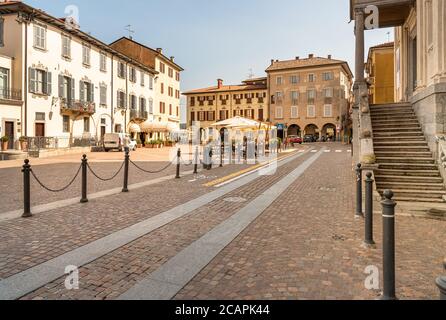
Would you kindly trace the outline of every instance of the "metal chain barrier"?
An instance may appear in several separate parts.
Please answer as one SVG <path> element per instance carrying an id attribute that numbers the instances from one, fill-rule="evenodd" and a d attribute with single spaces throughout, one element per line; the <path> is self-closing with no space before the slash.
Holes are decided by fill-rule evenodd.
<path id="1" fill-rule="evenodd" d="M 154 174 L 159 173 L 165 170 L 171 166 L 173 164 L 170 162 L 169 161 L 168 165 L 160 169 L 161 170 L 152 171 L 144 169 L 139 166 L 134 162 L 130 160 L 130 163 L 134 166 L 141 171 L 142 171 L 149 174 Z"/>
<path id="2" fill-rule="evenodd" d="M 190 166 L 194 164 L 194 162 L 192 159 L 190 162 L 186 162 L 181 156 L 180 161 L 181 159 L 181 164 L 187 167 L 188 166 Z"/>
<path id="3" fill-rule="evenodd" d="M 123 162 L 121 166 L 117 172 L 110 178 L 103 178 L 101 177 L 96 173 L 94 171 L 91 167 L 90 164 L 87 164 L 87 166 L 91 173 L 98 179 L 104 182 L 110 181 L 116 178 L 122 170 L 124 166 L 125 163 Z"/>
<path id="4" fill-rule="evenodd" d="M 32 175 L 41 187 L 50 192 L 55 193 L 62 192 L 68 189 L 74 182 L 78 176 L 81 170 L 82 166 L 81 164 L 76 174 L 72 180 L 68 183 L 68 185 L 63 188 L 59 189 L 52 189 L 44 185 L 32 170 L 30 170 L 30 171 Z"/>

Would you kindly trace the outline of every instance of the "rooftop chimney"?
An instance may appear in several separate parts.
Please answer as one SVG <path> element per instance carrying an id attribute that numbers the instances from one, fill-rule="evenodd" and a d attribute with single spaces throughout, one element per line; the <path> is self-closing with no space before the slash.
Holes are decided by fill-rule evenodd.
<path id="1" fill-rule="evenodd" d="M 298 60 L 301 58 L 298 56 L 297 55 L 295 59 Z"/>
<path id="2" fill-rule="evenodd" d="M 330 55 L 332 54 L 328 55 L 328 59 L 332 59 L 332 55 Z"/>
<path id="3" fill-rule="evenodd" d="M 175 59 L 175 57 L 173 56 L 171 56 L 170 59 L 173 63 Z"/>
<path id="4" fill-rule="evenodd" d="M 271 59 L 271 65 L 275 64 L 274 63 L 274 59 Z"/>
<path id="5" fill-rule="evenodd" d="M 223 86 L 223 80 L 221 79 L 217 79 L 218 87 L 218 89 L 221 89 Z"/>
<path id="6" fill-rule="evenodd" d="M 309 54 L 308 58 L 309 56 L 309 60 L 310 59 L 314 58 L 314 54 Z"/>
<path id="7" fill-rule="evenodd" d="M 163 52 L 162 48 L 157 48 L 156 51 L 161 54 L 162 54 L 162 50 Z"/>

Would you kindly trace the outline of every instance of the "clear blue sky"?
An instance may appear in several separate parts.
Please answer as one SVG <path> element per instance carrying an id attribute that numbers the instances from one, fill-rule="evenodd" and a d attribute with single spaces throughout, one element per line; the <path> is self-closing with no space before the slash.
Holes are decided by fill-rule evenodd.
<path id="1" fill-rule="evenodd" d="M 78 5 L 81 29 L 107 43 L 127 34 L 124 27 L 130 23 L 135 32 L 134 39 L 155 48 L 162 47 L 166 55 L 176 57 L 176 62 L 185 68 L 182 84 L 182 90 L 186 90 L 214 85 L 217 78 L 223 78 L 226 82 L 235 84 L 247 78 L 251 68 L 255 76 L 262 76 L 271 59 L 291 59 L 298 55 L 302 57 L 311 53 L 322 56 L 332 54 L 334 58 L 348 61 L 354 71 L 354 47 L 353 22 L 349 24 L 349 0 L 343 0 L 151 0 L 26 0 L 25 2 L 35 7 L 40 8 L 57 17 L 63 17 L 66 5 Z M 366 37 L 367 47 L 388 41 L 387 31 L 392 31 L 389 39 L 393 40 L 393 31 L 385 29 L 368 31 Z"/>

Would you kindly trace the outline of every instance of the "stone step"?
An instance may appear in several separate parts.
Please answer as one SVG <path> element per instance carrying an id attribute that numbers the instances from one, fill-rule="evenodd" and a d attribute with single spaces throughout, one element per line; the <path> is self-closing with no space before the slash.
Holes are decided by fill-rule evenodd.
<path id="1" fill-rule="evenodd" d="M 441 198 L 435 199 L 437 198 L 429 198 L 411 197 L 401 196 L 397 196 L 392 199 L 398 203 L 399 202 L 414 202 L 433 203 L 444 203 L 445 201 Z"/>
<path id="2" fill-rule="evenodd" d="M 397 110 L 393 111 L 371 111 L 370 113 L 372 117 L 375 116 L 379 117 L 390 116 L 398 116 L 396 115 L 403 116 L 415 116 L 416 118 L 416 114 L 411 110 Z"/>
<path id="3" fill-rule="evenodd" d="M 416 176 L 412 176 L 390 175 L 375 175 L 375 178 L 377 182 L 381 182 L 386 183 L 386 182 L 407 183 L 435 183 L 433 184 L 439 183 L 443 185 L 443 178 L 441 177 Z"/>
<path id="4" fill-rule="evenodd" d="M 386 119 L 384 120 L 373 120 L 372 123 L 374 126 L 385 125 L 399 125 L 404 124 L 408 126 L 419 126 L 419 121 L 416 119 L 404 120 L 406 119 Z"/>
<path id="5" fill-rule="evenodd" d="M 406 128 L 379 128 L 373 129 L 373 132 L 379 133 L 384 132 L 417 132 L 422 133 L 421 127 L 408 127 Z"/>
<path id="6" fill-rule="evenodd" d="M 428 146 L 421 147 L 419 146 L 385 146 L 375 145 L 374 148 L 375 152 L 387 152 L 391 151 L 400 152 L 407 152 L 405 151 L 412 152 L 430 152 L 430 150 Z"/>
<path id="7" fill-rule="evenodd" d="M 398 103 L 380 104 L 371 104 L 370 107 L 372 109 L 387 108 L 391 109 L 392 108 L 399 107 L 412 108 L 412 105 L 408 102 L 396 102 Z"/>
<path id="8" fill-rule="evenodd" d="M 419 190 L 397 189 L 391 189 L 396 197 L 413 198 L 418 198 L 431 199 L 431 198 L 438 199 L 442 199 L 444 195 L 445 197 L 446 195 L 446 191 L 428 190 Z M 386 189 L 377 189 L 380 194 L 382 194 L 385 190 Z"/>
<path id="9" fill-rule="evenodd" d="M 410 123 L 401 122 L 399 123 L 380 123 L 376 121 L 372 123 L 373 130 L 374 129 L 395 129 L 411 127 L 412 128 L 419 128 L 421 129 L 420 125 L 418 122 Z"/>
<path id="10" fill-rule="evenodd" d="M 380 137 L 378 138 L 387 137 L 405 137 L 409 136 L 418 137 L 423 137 L 424 139 L 424 135 L 421 131 L 407 132 L 374 132 L 374 137 Z"/>
<path id="11" fill-rule="evenodd" d="M 379 164 L 384 163 L 398 163 L 419 164 L 431 164 L 435 165 L 435 160 L 430 157 L 421 158 L 411 157 L 387 157 L 377 156 L 376 160 Z"/>
<path id="12" fill-rule="evenodd" d="M 418 183 L 400 182 L 396 182 L 378 181 L 378 179 L 376 183 L 378 189 L 384 190 L 388 189 L 392 190 L 396 189 L 415 190 L 427 190 L 440 191 L 444 191 L 446 192 L 445 186 L 441 183 Z"/>
<path id="13" fill-rule="evenodd" d="M 405 119 L 418 120 L 416 114 L 410 114 L 404 113 L 400 114 L 382 113 L 371 113 L 371 118 L 374 119 L 390 120 L 397 119 Z"/>
<path id="14" fill-rule="evenodd" d="M 382 142 L 389 141 L 387 142 L 402 141 L 415 141 L 419 142 L 421 141 L 426 142 L 426 140 L 424 136 L 400 136 L 392 137 L 374 136 L 373 140 L 377 142 Z"/>
<path id="15" fill-rule="evenodd" d="M 416 170 L 394 169 L 383 169 L 379 168 L 376 172 L 377 177 L 378 176 L 395 176 L 406 177 L 404 176 L 411 177 L 441 177 L 440 173 L 437 168 L 437 170 Z"/>
<path id="16" fill-rule="evenodd" d="M 379 168 L 382 169 L 403 170 L 438 170 L 438 167 L 434 164 L 428 164 L 408 163 L 389 163 L 385 162 L 387 163 L 379 163 Z"/>
<path id="17" fill-rule="evenodd" d="M 379 140 L 381 141 L 374 141 L 374 144 L 377 146 L 394 146 L 398 147 L 413 146 L 418 146 L 423 147 L 427 146 L 427 142 L 425 140 L 419 141 L 408 140 L 404 141 L 383 141 Z"/>
<path id="18" fill-rule="evenodd" d="M 383 151 L 376 151 L 375 149 L 375 155 L 380 158 L 383 157 L 405 157 L 424 158 L 432 158 L 432 156 L 433 156 L 431 152 L 407 152 Z"/>

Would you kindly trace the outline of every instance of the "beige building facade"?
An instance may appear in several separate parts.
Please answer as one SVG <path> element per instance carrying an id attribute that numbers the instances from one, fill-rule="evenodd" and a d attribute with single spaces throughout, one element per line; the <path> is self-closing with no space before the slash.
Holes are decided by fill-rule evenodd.
<path id="1" fill-rule="evenodd" d="M 165 126 L 169 130 L 179 130 L 180 122 L 181 72 L 185 70 L 176 63 L 173 56 L 169 57 L 165 56 L 162 48 L 153 49 L 134 40 L 129 38 L 123 37 L 110 44 L 112 48 L 128 56 L 149 68 L 154 69 L 157 73 L 154 82 L 154 98 L 152 110 L 153 120 L 158 123 Z"/>
<path id="2" fill-rule="evenodd" d="M 211 87 L 192 90 L 183 93 L 187 98 L 187 124 L 189 128 L 194 122 L 199 121 L 202 129 L 206 128 L 210 126 L 215 122 L 225 120 L 236 116 L 240 116 L 259 121 L 266 121 L 268 116 L 268 110 L 267 87 L 266 78 L 259 78 L 255 79 L 249 79 L 238 85 L 224 85 L 223 80 L 217 79 L 217 85 Z"/>
<path id="3" fill-rule="evenodd" d="M 311 135 L 317 139 L 342 140 L 348 133 L 348 117 L 350 93 L 352 82 L 352 74 L 347 62 L 334 59 L 330 56 L 326 58 L 318 57 L 311 54 L 306 58 L 298 58 L 283 61 L 273 60 L 266 71 L 268 75 L 268 90 L 270 99 L 270 108 L 269 119 L 272 124 L 278 127 L 278 134 L 283 140 L 288 136 L 300 136 Z"/>

